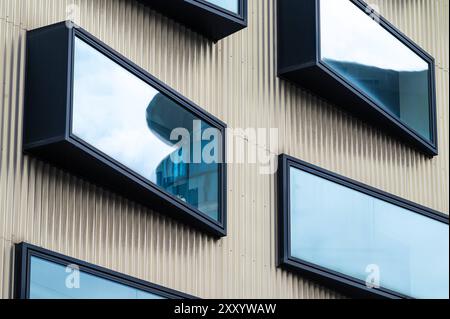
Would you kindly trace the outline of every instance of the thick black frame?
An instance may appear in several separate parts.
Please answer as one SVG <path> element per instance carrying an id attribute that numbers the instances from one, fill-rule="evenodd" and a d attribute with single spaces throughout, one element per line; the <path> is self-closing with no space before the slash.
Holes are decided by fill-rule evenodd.
<path id="1" fill-rule="evenodd" d="M 346 109 L 360 118 L 377 125 L 407 143 L 420 150 L 430 157 L 438 155 L 435 69 L 435 59 L 380 15 L 380 25 L 394 36 L 403 44 L 415 53 L 429 64 L 429 92 L 430 114 L 430 130 L 431 136 L 430 141 L 424 138 L 412 128 L 380 106 L 362 90 L 355 86 L 321 60 L 320 49 L 320 0 L 279 0 L 277 9 L 278 37 L 278 67 L 277 72 L 279 77 L 296 83 L 318 95 Z M 349 0 L 368 15 L 373 14 L 364 1 L 360 0 Z"/>
<path id="2" fill-rule="evenodd" d="M 30 262 L 32 257 L 36 257 L 58 264 L 66 266 L 71 265 L 75 265 L 79 266 L 79 270 L 86 273 L 140 290 L 170 299 L 198 299 L 197 297 L 168 288 L 139 279 L 102 267 L 52 251 L 23 242 L 15 245 L 14 254 L 15 254 L 14 277 L 14 298 L 19 299 L 29 299 Z"/>
<path id="3" fill-rule="evenodd" d="M 187 223 L 192 226 L 216 237 L 226 236 L 227 227 L 226 202 L 227 169 L 226 164 L 226 124 L 222 122 L 160 81 L 144 70 L 94 37 L 83 29 L 71 26 L 70 22 L 62 22 L 27 32 L 27 55 L 23 141 L 23 151 L 41 158 L 84 178 L 164 214 Z M 220 131 L 222 135 L 221 146 L 223 160 L 219 164 L 219 220 L 215 220 L 161 188 L 75 136 L 71 132 L 74 44 L 75 37 L 79 38 L 151 86 L 167 96 L 203 121 Z"/>
<path id="4" fill-rule="evenodd" d="M 248 23 L 248 5 L 247 0 L 239 0 L 239 13 L 232 12 L 205 0 L 138 0 L 142 3 L 182 23 L 188 27 L 210 39 L 216 42 L 226 37 L 247 27 Z"/>
<path id="5" fill-rule="evenodd" d="M 364 282 L 358 279 L 306 261 L 295 257 L 291 256 L 290 251 L 291 244 L 290 227 L 290 174 L 289 169 L 293 167 L 357 191 L 409 210 L 413 213 L 417 213 L 448 225 L 449 223 L 449 217 L 444 214 L 372 187 L 353 180 L 284 154 L 280 154 L 278 161 L 279 167 L 277 181 L 278 218 L 277 222 L 278 242 L 277 253 L 278 259 L 278 267 L 304 275 L 344 293 L 357 298 L 386 298 L 399 299 L 401 298 L 412 299 L 411 297 L 385 288 L 373 289 L 368 288 Z"/>

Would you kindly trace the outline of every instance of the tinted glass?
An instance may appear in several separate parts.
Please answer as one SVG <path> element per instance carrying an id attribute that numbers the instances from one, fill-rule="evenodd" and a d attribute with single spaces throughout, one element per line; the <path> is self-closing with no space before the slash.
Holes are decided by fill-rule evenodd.
<path id="1" fill-rule="evenodd" d="M 210 3 L 237 14 L 239 13 L 239 4 L 240 0 L 205 0 L 205 1 Z"/>
<path id="2" fill-rule="evenodd" d="M 415 298 L 449 298 L 449 228 L 446 224 L 394 205 L 295 168 L 290 167 L 291 256 L 361 280 L 366 283 L 374 275 L 378 276 L 380 286 Z"/>
<path id="3" fill-rule="evenodd" d="M 126 167 L 212 218 L 218 220 L 219 177 L 220 147 L 220 131 L 210 126 L 139 78 L 134 75 L 80 39 L 75 38 L 73 111 L 72 134 L 81 139 Z M 184 140 L 177 134 L 171 136 L 175 129 L 184 129 Z"/>
<path id="4" fill-rule="evenodd" d="M 134 288 L 112 281 L 83 272 L 74 273 L 74 268 L 68 268 L 65 266 L 32 256 L 30 263 L 30 285 L 29 290 L 31 299 L 163 299 L 163 297 Z"/>
<path id="5" fill-rule="evenodd" d="M 402 43 L 379 24 L 376 15 L 370 16 L 348 0 L 320 0 L 321 59 L 336 72 L 364 92 L 378 105 L 400 120 L 420 135 L 426 140 L 431 141 L 430 117 L 429 64 Z"/>

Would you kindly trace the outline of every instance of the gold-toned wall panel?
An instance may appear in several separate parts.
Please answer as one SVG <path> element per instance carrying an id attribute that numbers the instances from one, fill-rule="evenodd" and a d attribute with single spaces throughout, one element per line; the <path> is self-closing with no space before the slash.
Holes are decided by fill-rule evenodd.
<path id="1" fill-rule="evenodd" d="M 276 203 L 275 176 L 259 175 L 256 165 L 229 165 L 228 188 L 228 236 L 218 241 L 166 217 L 163 212 L 156 213 L 38 160 L 22 155 L 22 125 L 26 31 L 66 19 L 68 4 L 75 3 L 79 9 L 80 25 L 100 39 L 234 128 L 261 127 L 279 127 L 279 146 L 269 149 L 274 153 L 283 152 L 445 213 L 449 212 L 449 112 L 448 74 L 449 36 L 449 0 L 374 0 L 382 14 L 436 58 L 439 143 L 440 155 L 429 159 L 374 127 L 356 119 L 325 101 L 276 77 L 276 0 L 249 0 L 249 28 L 214 44 L 174 22 L 130 0 L 0 0 L 0 170 L 0 297 L 12 297 L 13 243 L 25 241 L 169 287 L 202 297 L 246 298 L 334 298 L 342 296 L 302 277 L 277 269 L 275 265 L 275 229 Z"/>

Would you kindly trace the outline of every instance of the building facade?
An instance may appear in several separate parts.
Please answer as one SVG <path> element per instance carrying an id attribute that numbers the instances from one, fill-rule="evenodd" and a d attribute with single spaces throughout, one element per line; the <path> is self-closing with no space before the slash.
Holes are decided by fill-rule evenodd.
<path id="1" fill-rule="evenodd" d="M 224 196 L 226 211 L 226 233 L 216 237 L 175 216 L 169 207 L 146 204 L 44 159 L 24 152 L 24 120 L 27 95 L 27 32 L 62 21 L 73 20 L 84 30 L 230 128 L 242 128 L 237 137 L 247 148 L 253 148 L 270 157 L 284 154 L 409 201 L 445 215 L 449 214 L 449 33 L 449 0 L 373 0 L 372 4 L 392 24 L 434 58 L 437 155 L 431 156 L 405 140 L 398 138 L 376 122 L 364 119 L 294 82 L 278 77 L 278 55 L 277 8 L 279 0 L 248 0 L 246 26 L 218 41 L 163 10 L 134 0 L 0 0 L 0 100 L 0 298 L 13 298 L 17 280 L 17 244 L 24 242 L 192 296 L 203 298 L 342 298 L 349 296 L 335 287 L 308 275 L 279 267 L 279 200 L 278 173 L 262 174 L 257 163 L 228 163 L 226 168 Z M 276 128 L 278 133 L 277 143 L 263 143 L 245 134 L 247 128 Z M 179 181 L 165 179 L 178 197 L 184 193 L 185 176 Z M 218 201 L 213 195 L 207 194 L 203 206 L 209 217 L 214 214 L 210 201 Z M 158 167 L 158 171 L 190 168 L 164 162 Z M 199 168 L 199 180 L 218 180 Z M 378 70 L 366 69 L 363 74 L 378 74 Z M 198 196 L 191 191 L 184 200 Z M 448 217 L 446 242 L 448 248 Z"/>

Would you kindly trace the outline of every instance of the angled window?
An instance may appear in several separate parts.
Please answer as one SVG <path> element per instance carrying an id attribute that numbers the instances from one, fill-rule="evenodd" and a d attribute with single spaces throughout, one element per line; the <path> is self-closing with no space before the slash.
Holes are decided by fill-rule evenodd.
<path id="1" fill-rule="evenodd" d="M 188 222 L 217 236 L 223 236 L 226 232 L 225 201 L 225 165 L 223 161 L 224 151 L 225 125 L 136 66 L 104 45 L 81 29 L 68 28 L 63 23 L 28 32 L 28 58 L 24 148 L 26 152 L 39 156 L 97 183 L 159 211 Z"/>
<path id="2" fill-rule="evenodd" d="M 350 294 L 366 296 L 377 296 L 395 298 L 449 298 L 449 235 L 448 216 L 439 213 L 287 156 L 283 155 L 280 157 L 279 184 L 279 265 L 284 268 L 303 273 Z"/>
<path id="3" fill-rule="evenodd" d="M 335 103 L 346 107 L 351 111 L 401 138 L 430 155 L 437 155 L 434 73 L 434 59 L 401 33 L 360 0 L 308 0 L 304 1 L 284 0 L 279 2 L 279 75 L 300 84 Z"/>
<path id="4" fill-rule="evenodd" d="M 16 244 L 15 253 L 15 298 L 26 299 L 178 299 L 183 298 L 192 300 L 192 296 L 122 274 L 38 247 L 25 243 Z"/>
<path id="5" fill-rule="evenodd" d="M 169 1 L 165 0 L 138 0 L 142 3 L 182 23 L 188 27 L 214 41 L 220 40 L 247 27 L 247 0 L 173 0 Z"/>

